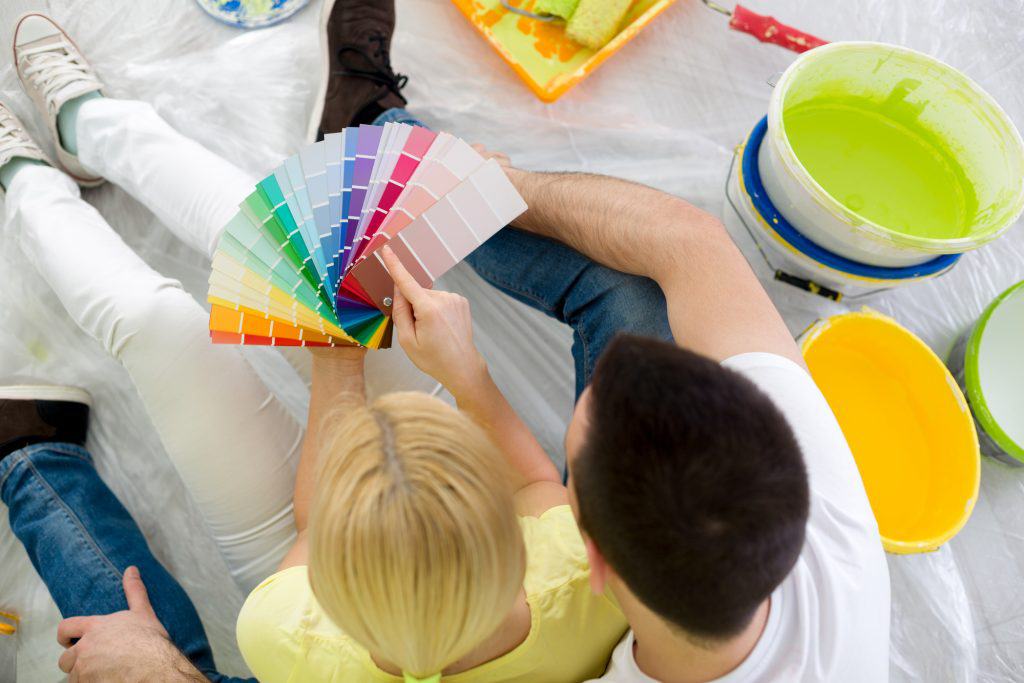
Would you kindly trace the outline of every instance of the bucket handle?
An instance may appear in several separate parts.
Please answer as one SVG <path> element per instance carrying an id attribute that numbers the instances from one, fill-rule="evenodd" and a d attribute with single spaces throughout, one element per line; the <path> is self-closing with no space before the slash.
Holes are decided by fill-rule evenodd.
<path id="1" fill-rule="evenodd" d="M 725 194 L 728 202 L 740 221 L 765 263 L 773 274 L 773 279 L 838 303 L 844 300 L 856 301 L 869 298 L 886 290 L 881 288 L 855 295 L 848 295 L 805 278 L 794 275 L 774 265 L 772 261 L 751 229 L 743 218 L 730 187 L 730 181 L 734 173 L 737 158 L 744 145 L 738 145 L 733 153 L 725 183 Z"/>

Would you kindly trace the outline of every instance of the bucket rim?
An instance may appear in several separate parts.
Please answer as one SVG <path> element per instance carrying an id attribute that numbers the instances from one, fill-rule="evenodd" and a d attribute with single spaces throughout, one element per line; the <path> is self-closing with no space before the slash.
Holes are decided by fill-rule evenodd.
<path id="1" fill-rule="evenodd" d="M 944 362 L 923 340 L 896 320 L 864 305 L 860 310 L 840 313 L 819 319 L 800 334 L 798 341 L 802 355 L 821 337 L 822 333 L 838 319 L 869 319 L 881 321 L 896 328 L 912 343 L 919 348 L 945 373 L 948 385 L 963 412 L 965 424 L 972 438 L 971 453 L 971 494 L 960 516 L 948 529 L 931 537 L 910 541 L 891 538 L 879 531 L 884 549 L 892 554 L 912 554 L 934 551 L 949 541 L 961 531 L 971 516 L 979 497 L 981 470 L 980 445 L 967 400 Z"/>
<path id="2" fill-rule="evenodd" d="M 775 207 L 763 185 L 757 160 L 759 151 L 767 134 L 768 120 L 767 114 L 756 124 L 744 146 L 741 166 L 743 186 L 755 209 L 772 229 L 793 248 L 817 262 L 843 274 L 878 280 L 910 280 L 937 275 L 951 268 L 962 257 L 960 253 L 942 255 L 921 264 L 897 267 L 869 265 L 852 260 L 822 247 L 799 232 Z"/>
<path id="3" fill-rule="evenodd" d="M 991 411 L 985 398 L 981 383 L 978 364 L 979 360 L 980 345 L 989 321 L 999 306 L 1020 290 L 1024 290 L 1024 281 L 1020 281 L 1006 289 L 988 304 L 972 329 L 965 352 L 965 368 L 964 377 L 970 403 L 975 417 L 986 433 L 1007 455 L 1024 464 L 1024 445 L 1017 443 L 1002 427 L 996 420 Z"/>
<path id="4" fill-rule="evenodd" d="M 971 77 L 955 67 L 931 55 L 903 46 L 875 41 L 839 41 L 826 44 L 803 53 L 787 67 L 775 85 L 769 104 L 768 118 L 772 122 L 779 121 L 781 129 L 783 98 L 790 83 L 813 59 L 820 59 L 822 55 L 846 49 L 886 49 L 926 61 L 941 67 L 962 80 L 976 98 L 989 107 L 1010 138 L 1010 147 L 1014 148 L 1021 171 L 1021 176 L 1004 225 L 978 235 L 947 239 L 914 236 L 896 231 L 870 220 L 845 206 L 823 188 L 805 168 L 790 145 L 787 136 L 783 135 L 784 145 L 780 146 L 779 156 L 787 170 L 794 175 L 800 184 L 813 190 L 815 198 L 824 202 L 835 216 L 852 227 L 862 230 L 884 243 L 913 248 L 926 253 L 947 254 L 953 251 L 962 252 L 980 247 L 998 238 L 1012 227 L 1024 211 L 1024 139 L 1011 118 L 999 103 Z"/>
<path id="5" fill-rule="evenodd" d="M 224 14 L 220 13 L 215 5 L 216 0 L 196 0 L 196 4 L 210 17 L 223 24 L 236 28 L 246 30 L 268 28 L 284 21 L 290 18 L 309 4 L 309 0 L 294 0 L 294 4 L 276 14 L 272 12 L 249 19 L 233 19 Z"/>

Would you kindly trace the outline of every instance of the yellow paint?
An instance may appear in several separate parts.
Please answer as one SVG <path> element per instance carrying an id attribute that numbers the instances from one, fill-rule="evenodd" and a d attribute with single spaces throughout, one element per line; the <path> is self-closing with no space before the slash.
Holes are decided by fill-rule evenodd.
<path id="1" fill-rule="evenodd" d="M 979 447 L 975 428 L 963 396 L 942 361 L 920 339 L 888 317 L 867 310 L 836 316 L 818 323 L 802 336 L 801 346 L 809 368 L 836 415 L 857 463 L 887 551 L 905 553 L 934 550 L 954 536 L 968 520 L 977 497 L 980 477 Z"/>
<path id="2" fill-rule="evenodd" d="M 13 635 L 17 630 L 17 626 L 20 620 L 20 619 L 16 614 L 0 611 L 0 617 L 9 620 L 14 623 L 0 622 L 0 635 L 7 636 Z"/>

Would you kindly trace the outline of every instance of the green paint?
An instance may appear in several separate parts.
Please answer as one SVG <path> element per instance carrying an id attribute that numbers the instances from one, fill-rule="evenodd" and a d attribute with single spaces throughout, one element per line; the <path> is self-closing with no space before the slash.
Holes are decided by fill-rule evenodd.
<path id="1" fill-rule="evenodd" d="M 785 110 L 783 117 L 785 132 L 797 157 L 810 174 L 833 198 L 858 215 L 894 232 L 928 238 L 949 239 L 967 236 L 979 209 L 972 185 L 954 155 L 942 140 L 922 128 L 917 120 L 918 108 L 893 105 L 893 98 L 880 102 L 864 99 L 820 97 Z"/>

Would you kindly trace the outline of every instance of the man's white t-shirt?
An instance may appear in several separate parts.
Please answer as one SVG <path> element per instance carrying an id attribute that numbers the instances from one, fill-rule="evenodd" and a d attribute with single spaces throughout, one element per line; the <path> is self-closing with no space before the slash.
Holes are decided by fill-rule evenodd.
<path id="1" fill-rule="evenodd" d="M 805 547 L 792 572 L 772 594 L 767 624 L 754 650 L 739 667 L 713 683 L 795 682 L 826 682 L 874 683 L 888 681 L 889 651 L 890 589 L 888 570 L 877 527 L 855 461 L 831 409 L 808 373 L 789 359 L 769 353 L 746 353 L 724 360 L 723 365 L 747 377 L 774 401 L 791 425 L 803 453 L 810 480 L 811 500 Z M 633 655 L 634 639 L 631 630 L 616 648 L 605 675 L 600 680 L 604 683 L 657 683 L 638 669 Z"/>

